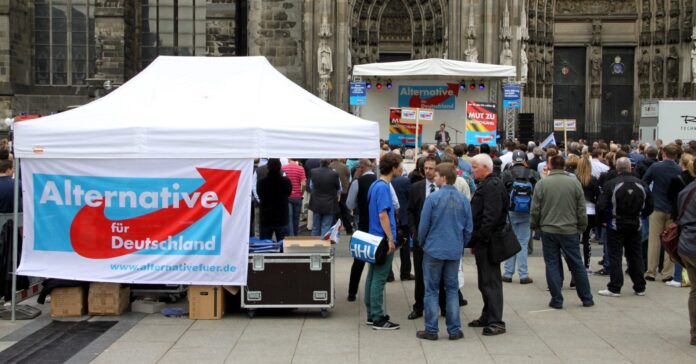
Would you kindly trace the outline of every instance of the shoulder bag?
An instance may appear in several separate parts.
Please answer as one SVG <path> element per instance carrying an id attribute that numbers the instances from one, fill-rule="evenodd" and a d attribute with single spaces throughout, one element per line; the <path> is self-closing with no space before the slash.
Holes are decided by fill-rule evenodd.
<path id="1" fill-rule="evenodd" d="M 676 221 L 671 223 L 661 234 L 660 237 L 661 241 L 666 253 L 670 256 L 671 260 L 678 263 L 683 266 L 683 263 L 678 253 L 678 247 L 680 231 L 680 227 L 679 222 L 693 197 L 696 187 L 690 191 L 683 204 L 682 208 Z"/>
<path id="2" fill-rule="evenodd" d="M 509 220 L 508 208 L 504 205 L 505 223 L 501 229 L 493 233 L 492 239 L 490 239 L 488 247 L 488 259 L 493 264 L 499 264 L 517 254 L 522 249 L 516 236 Z"/>

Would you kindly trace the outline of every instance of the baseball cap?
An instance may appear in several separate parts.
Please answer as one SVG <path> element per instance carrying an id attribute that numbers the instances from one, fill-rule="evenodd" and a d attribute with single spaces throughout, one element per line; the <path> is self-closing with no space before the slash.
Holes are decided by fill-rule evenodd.
<path id="1" fill-rule="evenodd" d="M 518 150 L 516 150 L 515 152 L 514 150 L 512 157 L 512 161 L 516 163 L 522 163 L 526 161 L 526 153 L 522 151 Z"/>

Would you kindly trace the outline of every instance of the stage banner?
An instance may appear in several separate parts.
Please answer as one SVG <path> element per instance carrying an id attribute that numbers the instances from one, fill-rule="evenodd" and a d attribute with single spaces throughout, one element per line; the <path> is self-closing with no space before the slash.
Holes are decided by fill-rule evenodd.
<path id="1" fill-rule="evenodd" d="M 70 160 L 25 159 L 21 161 L 24 215 L 23 249 L 19 274 L 31 276 L 102 282 L 219 285 L 245 285 L 247 274 L 252 160 L 166 159 L 143 159 L 109 160 L 90 159 Z"/>
<path id="2" fill-rule="evenodd" d="M 447 83 L 446 85 L 440 86 L 413 86 L 407 85 L 398 87 L 398 107 L 422 108 L 444 110 L 455 110 L 456 102 L 456 98 L 459 92 L 459 84 Z"/>
<path id="3" fill-rule="evenodd" d="M 494 103 L 472 102 L 467 102 L 466 137 L 466 143 L 475 145 L 488 144 L 493 147 L 496 146 L 497 116 L 496 106 Z"/>

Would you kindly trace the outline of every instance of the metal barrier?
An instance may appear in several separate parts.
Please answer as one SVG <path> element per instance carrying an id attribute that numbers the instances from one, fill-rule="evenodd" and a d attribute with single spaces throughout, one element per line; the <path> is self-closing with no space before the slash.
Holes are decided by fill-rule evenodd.
<path id="1" fill-rule="evenodd" d="M 20 319 L 24 319 L 36 317 L 40 310 L 31 308 L 21 307 L 17 307 L 17 303 L 21 302 L 36 295 L 38 295 L 42 288 L 43 278 L 39 278 L 29 277 L 30 283 L 29 287 L 21 290 L 17 290 L 16 285 L 17 276 L 16 273 L 18 257 L 17 256 L 17 247 L 18 249 L 17 239 L 14 235 L 18 235 L 19 229 L 23 227 L 23 214 L 17 213 L 17 219 L 18 223 L 13 226 L 14 232 L 11 250 L 13 259 L 10 271 L 12 278 L 12 287 L 14 294 L 11 300 L 11 311 L 4 310 L 0 310 L 0 318 L 5 319 L 10 319 L 15 320 L 18 312 L 21 315 Z M 0 229 L 9 221 L 15 221 L 15 213 L 2 213 L 0 216 Z"/>

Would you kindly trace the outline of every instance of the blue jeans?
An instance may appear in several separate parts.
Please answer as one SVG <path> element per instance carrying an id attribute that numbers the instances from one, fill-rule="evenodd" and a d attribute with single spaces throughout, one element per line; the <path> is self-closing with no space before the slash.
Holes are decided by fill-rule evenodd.
<path id="1" fill-rule="evenodd" d="M 673 281 L 680 282 L 681 284 L 682 280 L 682 267 L 679 263 L 675 263 L 674 273 L 673 277 Z"/>
<path id="2" fill-rule="evenodd" d="M 504 265 L 504 272 L 503 276 L 510 278 L 514 275 L 516 263 L 518 267 L 519 278 L 528 278 L 527 260 L 528 254 L 528 245 L 531 232 L 530 227 L 530 214 L 526 213 L 510 212 L 509 215 L 511 224 L 514 232 L 519 242 L 522 249 L 516 255 L 509 258 Z"/>
<path id="3" fill-rule="evenodd" d="M 455 334 L 459 332 L 461 328 L 459 300 L 458 295 L 458 278 L 459 260 L 442 260 L 434 258 L 424 252 L 423 259 L 423 277 L 425 285 L 424 310 L 425 331 L 432 333 L 438 333 L 439 294 L 440 280 L 443 279 L 446 296 L 446 320 L 447 330 L 449 334 Z"/>
<path id="4" fill-rule="evenodd" d="M 561 258 L 561 251 L 565 256 L 566 260 L 576 285 L 576 291 L 578 296 L 584 303 L 593 301 L 588 277 L 581 258 L 579 243 L 579 234 L 558 234 L 542 232 L 542 237 L 543 255 L 545 263 L 547 284 L 552 298 L 550 304 L 555 305 L 562 306 L 563 302 L 563 297 L 561 291 L 563 284 Z"/>
<path id="5" fill-rule="evenodd" d="M 328 232 L 332 225 L 335 215 L 333 214 L 325 214 L 313 213 L 313 223 L 312 236 L 322 236 Z"/>
<path id="6" fill-rule="evenodd" d="M 299 223 L 300 213 L 302 205 L 302 198 L 289 198 L 289 220 L 287 236 L 297 236 L 299 233 Z"/>

